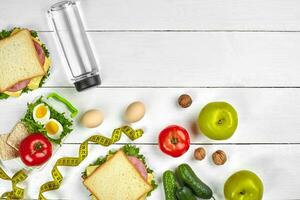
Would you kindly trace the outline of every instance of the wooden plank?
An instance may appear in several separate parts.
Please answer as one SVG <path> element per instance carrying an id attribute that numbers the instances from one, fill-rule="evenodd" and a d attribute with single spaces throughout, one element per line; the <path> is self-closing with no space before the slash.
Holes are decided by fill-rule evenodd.
<path id="1" fill-rule="evenodd" d="M 239 87 L 250 86 L 261 87 L 277 86 L 281 87 L 292 86 L 300 86 L 300 73 L 297 74 L 300 63 L 299 51 L 300 35 L 295 33 L 177 33 L 172 32 L 164 33 L 161 32 L 157 33 L 89 33 L 95 51 L 96 58 L 100 61 L 100 69 L 103 80 L 103 86 L 134 87 L 154 86 L 189 87 L 220 87 Z M 51 75 L 45 86 L 70 86 L 72 85 L 64 72 L 69 70 L 66 64 L 54 42 L 54 36 L 50 33 L 42 33 L 41 37 L 45 42 L 49 48 L 53 62 L 53 67 Z"/>
<path id="2" fill-rule="evenodd" d="M 130 0 L 126 1 L 118 0 L 90 0 L 88 1 L 81 1 L 82 13 L 85 19 L 86 27 L 89 30 L 267 30 L 300 31 L 300 25 L 298 8 L 300 4 L 298 0 L 280 1 L 282 0 L 254 0 L 250 1 L 244 0 L 227 0 L 225 4 L 223 1 L 217 0 L 204 1 L 192 0 L 180 1 L 182 0 L 154 0 L 150 1 L 144 0 Z M 50 0 L 46 1 L 38 0 L 29 0 L 25 1 L 13 0 L 1 3 L 1 12 L 0 27 L 15 26 L 28 26 L 38 30 L 50 30 L 46 14 L 46 10 L 57 0 Z M 22 18 L 15 13 L 22 9 Z"/>
<path id="3" fill-rule="evenodd" d="M 224 145 L 203 146 L 207 149 L 207 158 L 203 161 L 195 161 L 192 157 L 193 152 L 197 145 L 193 145 L 187 153 L 179 158 L 172 158 L 162 154 L 157 146 L 149 145 L 140 145 L 141 151 L 146 157 L 150 167 L 154 169 L 160 187 L 147 199 L 163 199 L 163 190 L 161 182 L 161 176 L 164 171 L 168 169 L 175 169 L 177 165 L 184 162 L 188 162 L 192 167 L 200 178 L 211 186 L 215 194 L 216 199 L 224 199 L 223 194 L 223 184 L 230 175 L 237 171 L 245 169 L 250 170 L 256 173 L 262 178 L 265 188 L 264 199 L 269 200 L 296 199 L 300 198 L 298 174 L 300 173 L 300 145 Z M 105 155 L 108 152 L 109 148 L 99 147 L 95 145 L 91 145 L 90 149 L 90 153 L 87 159 L 79 166 L 75 168 L 62 167 L 60 168 L 65 178 L 62 186 L 58 191 L 45 193 L 49 199 L 74 199 L 75 194 L 77 199 L 88 199 L 89 193 L 82 184 L 81 173 L 89 163 L 92 163 L 97 157 Z M 40 171 L 31 173 L 29 178 L 26 182 L 25 186 L 27 189 L 26 197 L 30 199 L 37 198 L 39 187 L 42 183 L 50 180 L 50 171 L 56 159 L 65 156 L 76 156 L 79 145 L 64 145 L 45 168 Z M 228 154 L 228 162 L 223 166 L 215 166 L 212 162 L 210 157 L 212 153 L 220 148 Z M 10 187 L 4 186 L 1 181 L 0 188 L 0 193 L 8 190 Z M 110 148 L 118 149 L 119 145 Z"/>
<path id="4" fill-rule="evenodd" d="M 73 88 L 67 89 L 40 89 L 28 94 L 25 94 L 18 99 L 12 99 L 1 102 L 0 107 L 1 116 L 0 121 L 1 133 L 8 133 L 16 123 L 24 114 L 26 110 L 26 103 L 43 94 L 55 91 L 61 94 L 74 103 L 78 108 L 80 112 L 78 118 L 74 120 L 76 125 L 73 132 L 66 140 L 67 143 L 77 143 L 83 141 L 91 135 L 96 133 L 100 133 L 109 136 L 114 128 L 121 126 L 124 122 L 122 116 L 128 104 L 136 100 L 142 100 L 148 108 L 144 119 L 132 126 L 136 128 L 143 128 L 145 132 L 144 136 L 136 142 L 152 143 L 156 143 L 159 131 L 168 125 L 173 124 L 178 124 L 184 126 L 191 134 L 192 142 L 209 143 L 214 142 L 201 135 L 200 135 L 195 124 L 200 110 L 207 103 L 213 101 L 225 101 L 229 102 L 237 109 L 239 116 L 239 126 L 235 135 L 229 140 L 220 142 L 231 143 L 300 143 L 300 125 L 297 120 L 300 113 L 299 98 L 300 100 L 300 89 L 258 89 L 251 88 L 245 89 L 214 89 L 190 88 L 99 88 L 86 91 L 78 94 Z M 99 128 L 91 129 L 86 129 L 77 124 L 82 113 L 87 110 L 93 108 L 99 108 L 104 112 L 105 118 L 103 123 Z M 192 106 L 187 109 L 182 109 L 177 106 L 177 98 L 183 93 L 188 93 L 194 98 Z M 128 138 L 123 137 L 121 142 L 130 142 Z M 59 104 L 55 104 L 59 110 L 62 108 Z"/>

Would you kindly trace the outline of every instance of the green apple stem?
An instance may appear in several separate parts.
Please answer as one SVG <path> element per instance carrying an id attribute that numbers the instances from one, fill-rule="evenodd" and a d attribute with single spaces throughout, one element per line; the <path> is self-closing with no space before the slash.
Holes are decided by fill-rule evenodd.
<path id="1" fill-rule="evenodd" d="M 223 118 L 218 120 L 218 124 L 221 125 L 224 123 L 225 119 Z"/>

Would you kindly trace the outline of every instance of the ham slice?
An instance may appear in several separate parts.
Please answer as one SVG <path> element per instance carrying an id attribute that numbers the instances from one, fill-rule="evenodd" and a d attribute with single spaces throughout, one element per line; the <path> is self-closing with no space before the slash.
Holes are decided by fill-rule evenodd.
<path id="1" fill-rule="evenodd" d="M 139 172 L 143 178 L 147 181 L 147 177 L 148 175 L 147 170 L 143 162 L 137 158 L 133 156 L 127 156 L 129 160 L 135 167 Z"/>
<path id="2" fill-rule="evenodd" d="M 7 91 L 12 92 L 16 92 L 23 89 L 29 84 L 31 80 L 29 79 L 25 80 L 19 82 L 8 89 L 7 90 Z M 40 44 L 39 44 L 35 41 L 33 40 L 35 48 L 37 52 L 39 61 L 41 64 L 43 66 L 45 62 L 45 54 L 43 50 L 43 49 Z"/>
<path id="3" fill-rule="evenodd" d="M 35 48 L 37 52 L 40 64 L 43 66 L 45 62 L 45 54 L 43 49 L 40 44 L 39 44 L 35 41 L 33 40 Z"/>
<path id="4" fill-rule="evenodd" d="M 12 92 L 16 92 L 23 89 L 28 85 L 31 80 L 29 79 L 25 80 L 19 82 L 8 89 L 7 91 Z"/>

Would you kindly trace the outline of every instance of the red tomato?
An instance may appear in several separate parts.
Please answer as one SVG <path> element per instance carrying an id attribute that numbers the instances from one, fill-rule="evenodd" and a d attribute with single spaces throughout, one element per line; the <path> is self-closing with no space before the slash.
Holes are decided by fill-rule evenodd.
<path id="1" fill-rule="evenodd" d="M 182 127 L 175 125 L 170 125 L 161 131 L 159 135 L 159 146 L 162 152 L 163 152 L 173 157 L 178 157 L 182 155 L 189 149 L 190 143 L 190 139 L 187 130 Z"/>
<path id="2" fill-rule="evenodd" d="M 39 133 L 33 133 L 22 140 L 20 144 L 19 151 L 21 159 L 25 165 L 30 166 L 38 166 L 43 164 L 49 160 L 52 155 L 52 146 L 48 138 L 43 135 Z"/>

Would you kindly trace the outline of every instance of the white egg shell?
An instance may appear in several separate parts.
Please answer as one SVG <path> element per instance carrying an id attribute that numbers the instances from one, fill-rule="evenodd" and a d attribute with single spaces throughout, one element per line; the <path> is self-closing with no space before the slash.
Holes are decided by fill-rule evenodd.
<path id="1" fill-rule="evenodd" d="M 93 128 L 97 127 L 103 123 L 104 117 L 103 113 L 99 110 L 95 109 L 91 109 L 91 110 L 86 111 L 82 116 L 80 121 L 82 125 L 83 126 L 87 128 Z"/>
<path id="2" fill-rule="evenodd" d="M 145 106 L 142 102 L 138 101 L 131 103 L 127 108 L 124 115 L 124 120 L 130 123 L 132 123 L 136 122 L 140 120 L 144 117 L 145 113 Z"/>
<path id="3" fill-rule="evenodd" d="M 41 103 L 34 107 L 33 112 L 33 118 L 35 122 L 40 122 L 38 123 L 45 124 L 48 120 L 49 122 L 50 116 L 50 111 L 48 107 L 49 106 L 47 106 L 43 103 Z M 46 112 L 44 116 L 40 118 L 39 118 L 36 116 L 37 112 L 40 107 L 40 106 L 44 106 L 46 108 Z"/>
<path id="4" fill-rule="evenodd" d="M 60 122 L 55 119 L 51 119 L 45 124 L 45 128 L 47 132 L 47 134 L 48 136 L 53 139 L 59 139 L 61 135 L 61 134 L 63 131 L 63 127 L 60 123 Z M 48 123 L 56 124 L 57 126 L 57 131 L 56 129 L 54 133 L 53 130 L 54 132 L 53 127 L 51 127 L 47 128 Z M 47 130 L 47 129 L 51 129 L 51 133 Z"/>

